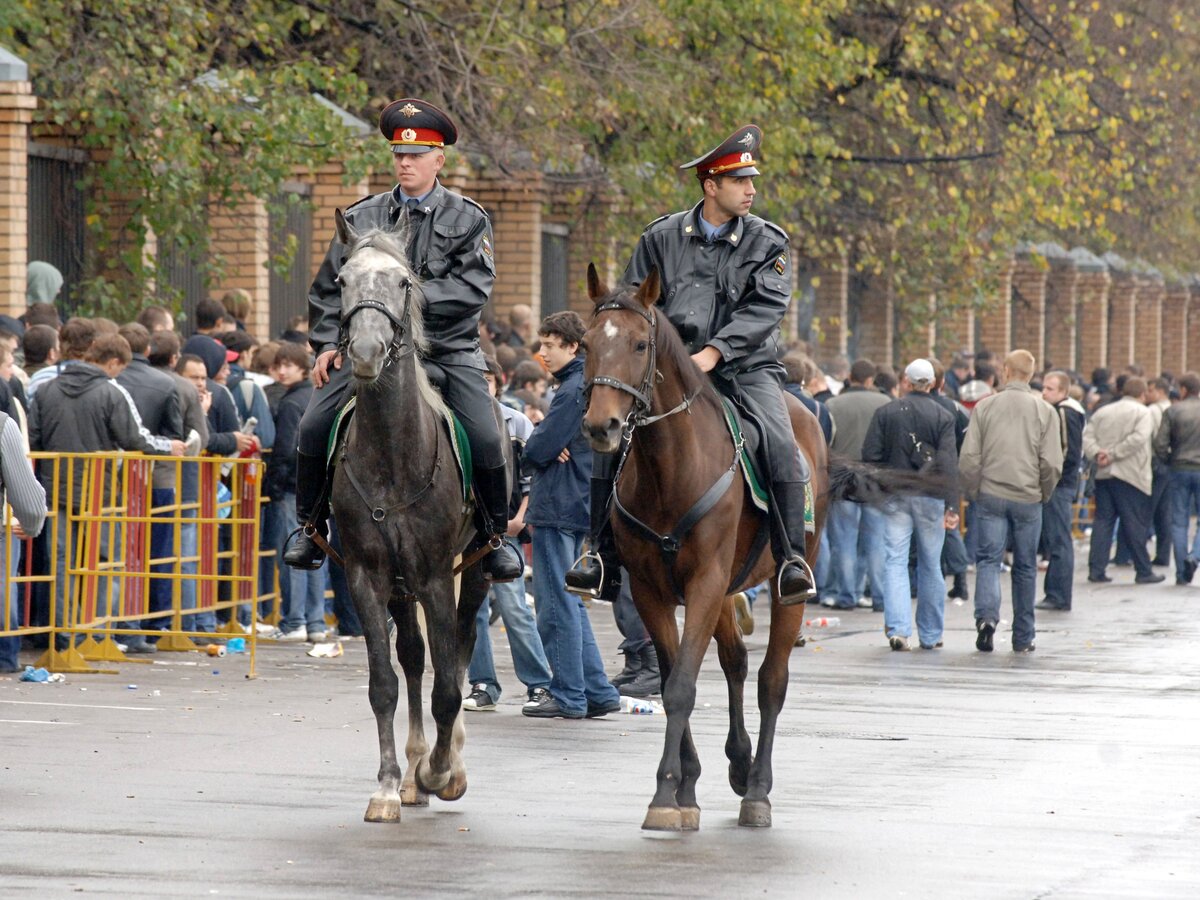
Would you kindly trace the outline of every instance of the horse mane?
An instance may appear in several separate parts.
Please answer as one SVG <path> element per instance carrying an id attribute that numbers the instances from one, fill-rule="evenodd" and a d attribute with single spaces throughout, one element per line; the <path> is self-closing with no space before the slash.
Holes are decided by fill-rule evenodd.
<path id="1" fill-rule="evenodd" d="M 348 250 L 347 259 L 351 258 L 361 250 L 369 248 L 374 249 L 392 258 L 407 272 L 411 280 L 412 293 L 408 305 L 409 336 L 418 354 L 423 358 L 428 355 L 429 347 L 423 318 L 425 309 L 424 296 L 420 283 L 407 256 L 407 227 L 401 227 L 395 230 L 373 228 L 358 234 Z M 439 391 L 433 387 L 422 365 L 415 365 L 415 372 L 419 393 L 434 410 L 441 414 L 446 412 L 445 403 Z"/>
<path id="2" fill-rule="evenodd" d="M 660 308 L 655 316 L 657 352 L 660 360 L 668 360 L 678 373 L 684 395 L 707 399 L 719 410 L 722 405 L 709 377 L 698 369 L 674 326 Z M 615 293 L 606 300 L 641 315 L 645 307 L 633 296 L 633 289 L 629 288 Z"/>

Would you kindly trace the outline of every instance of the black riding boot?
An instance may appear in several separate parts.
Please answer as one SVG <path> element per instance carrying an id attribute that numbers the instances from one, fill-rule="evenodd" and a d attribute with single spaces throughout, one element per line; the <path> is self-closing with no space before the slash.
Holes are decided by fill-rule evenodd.
<path id="1" fill-rule="evenodd" d="M 953 584 L 951 589 L 948 593 L 948 597 L 952 599 L 960 599 L 964 601 L 969 600 L 969 593 L 967 585 L 966 573 L 960 573 L 953 576 Z"/>
<path id="2" fill-rule="evenodd" d="M 507 529 L 509 504 L 508 483 L 508 470 L 506 465 L 492 468 L 476 468 L 474 474 L 474 484 L 481 522 L 479 540 L 484 543 L 503 539 Z M 482 567 L 485 578 L 493 582 L 509 582 L 521 578 L 525 572 L 523 562 L 509 543 L 503 542 L 499 547 L 491 550 L 482 560 Z"/>
<path id="3" fill-rule="evenodd" d="M 297 517 L 302 527 L 290 539 L 283 556 L 283 561 L 293 568 L 312 570 L 320 568 L 326 556 L 308 532 L 309 525 L 324 537 L 328 532 L 328 498 L 325 491 L 326 461 L 320 457 L 297 452 L 296 499 Z"/>
<path id="4" fill-rule="evenodd" d="M 620 561 L 617 552 L 610 519 L 610 508 L 613 485 L 612 473 L 605 476 L 592 476 L 590 483 L 590 513 L 591 551 L 579 560 L 565 575 L 566 588 L 568 592 L 581 596 L 613 602 L 617 599 L 621 585 Z"/>
<path id="5" fill-rule="evenodd" d="M 777 505 L 776 527 L 782 527 L 783 533 L 779 535 L 783 553 L 783 560 L 780 566 L 778 578 L 781 605 L 794 605 L 816 600 L 816 592 L 812 572 L 805 559 L 806 536 L 805 523 L 806 490 L 804 482 L 777 482 L 772 489 L 772 498 Z"/>
<path id="6" fill-rule="evenodd" d="M 623 696 L 627 696 L 644 699 L 656 694 L 660 694 L 662 686 L 658 660 L 655 646 L 651 643 L 639 652 L 640 667 L 634 677 L 618 685 L 613 682 Z"/>

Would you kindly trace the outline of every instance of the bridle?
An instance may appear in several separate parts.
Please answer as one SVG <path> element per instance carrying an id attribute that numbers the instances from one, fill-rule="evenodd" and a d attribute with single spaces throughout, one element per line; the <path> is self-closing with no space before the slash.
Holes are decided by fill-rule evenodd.
<path id="1" fill-rule="evenodd" d="M 405 338 L 411 333 L 410 318 L 412 283 L 411 278 L 405 277 L 402 283 L 404 290 L 404 304 L 402 316 L 398 316 L 381 301 L 366 299 L 358 302 L 342 316 L 338 345 L 339 351 L 345 356 L 348 348 L 350 322 L 355 315 L 365 310 L 373 310 L 381 313 L 391 322 L 393 333 L 384 363 L 385 368 L 416 350 L 413 343 Z"/>
<path id="2" fill-rule="evenodd" d="M 623 440 L 629 442 L 635 428 L 652 424 L 680 412 L 687 412 L 699 393 L 699 390 L 687 396 L 677 405 L 666 412 L 655 415 L 649 414 L 652 407 L 654 384 L 664 379 L 657 367 L 657 315 L 654 309 L 636 308 L 613 301 L 608 301 L 596 307 L 593 314 L 593 320 L 603 312 L 612 311 L 629 311 L 638 314 L 649 324 L 648 355 L 647 366 L 639 389 L 608 375 L 597 375 L 585 382 L 584 389 L 585 405 L 590 403 L 591 391 L 597 385 L 609 387 L 629 395 L 633 398 L 634 404 L 627 417 L 623 429 Z"/>

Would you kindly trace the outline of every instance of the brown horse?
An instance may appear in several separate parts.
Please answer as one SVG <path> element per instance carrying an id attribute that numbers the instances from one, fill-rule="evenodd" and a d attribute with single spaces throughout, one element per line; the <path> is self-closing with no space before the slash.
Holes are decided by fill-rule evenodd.
<path id="1" fill-rule="evenodd" d="M 664 751 L 657 774 L 657 787 L 642 827 L 651 830 L 695 830 L 700 822 L 695 789 L 701 766 L 689 729 L 700 665 L 714 636 L 728 685 L 730 724 L 726 748 L 731 786 L 742 798 L 739 825 L 771 825 L 772 752 L 776 723 L 787 692 L 789 656 L 802 626 L 805 604 L 783 606 L 772 583 L 771 625 L 766 655 L 759 673 L 760 734 L 755 754 L 744 724 L 743 691 L 748 669 L 746 651 L 729 596 L 742 588 L 773 579 L 776 564 L 765 539 L 766 518 L 753 504 L 734 466 L 736 449 L 726 425 L 720 398 L 707 377 L 695 366 L 673 326 L 654 308 L 661 285 L 656 271 L 639 287 L 609 292 L 589 266 L 588 289 L 596 311 L 584 341 L 590 399 L 583 426 L 595 451 L 615 452 L 625 436 L 629 449 L 618 471 L 613 523 L 622 561 L 630 575 L 634 602 L 656 645 L 663 679 L 663 701 L 667 716 Z M 795 398 L 787 397 L 795 438 L 813 473 L 815 531 L 807 539 L 807 559 L 814 562 L 828 502 L 827 448 L 818 422 Z M 674 611 L 680 602 L 686 607 L 681 639 Z"/>

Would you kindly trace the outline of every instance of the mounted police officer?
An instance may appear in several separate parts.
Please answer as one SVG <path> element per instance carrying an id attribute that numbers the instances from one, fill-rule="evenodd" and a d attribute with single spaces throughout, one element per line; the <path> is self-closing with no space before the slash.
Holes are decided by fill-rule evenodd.
<path id="1" fill-rule="evenodd" d="M 424 320 L 430 351 L 423 361 L 428 374 L 467 431 L 474 469 L 474 486 L 480 514 L 480 540 L 496 540 L 483 561 L 484 574 L 493 581 L 510 581 L 523 575 L 521 560 L 499 540 L 505 533 L 508 517 L 507 471 L 497 417 L 484 375 L 486 368 L 479 344 L 479 315 L 490 296 L 495 274 L 489 217 L 473 200 L 446 190 L 437 177 L 445 162 L 444 148 L 457 142 L 457 129 L 448 115 L 436 106 L 414 97 L 391 102 L 380 115 L 380 130 L 392 146 L 397 185 L 392 190 L 363 199 L 346 210 L 345 219 L 356 231 L 407 228 L 409 262 L 421 279 L 425 302 Z M 316 569 L 323 562 L 328 506 L 326 449 L 334 418 L 348 399 L 352 377 L 340 354 L 342 300 L 338 274 L 348 249 L 335 237 L 309 291 L 310 342 L 317 356 L 312 375 L 316 389 L 300 424 L 297 476 L 297 515 L 304 525 L 284 554 L 285 562 L 297 568 Z"/>
<path id="2" fill-rule="evenodd" d="M 779 325 L 791 300 L 791 276 L 788 235 L 777 226 L 748 212 L 754 200 L 761 130 L 752 124 L 736 131 L 712 151 L 679 167 L 696 171 L 704 197 L 694 208 L 657 219 L 642 234 L 624 275 L 624 282 L 638 286 L 654 268 L 660 273 L 662 288 L 658 303 L 692 353 L 692 359 L 701 370 L 712 374 L 718 391 L 737 398 L 758 420 L 764 439 L 760 457 L 767 463 L 773 510 L 770 519 L 782 602 L 790 605 L 815 598 L 812 573 L 804 559 L 807 466 L 797 449 L 783 394 L 784 370 L 780 363 Z M 591 490 L 593 553 L 604 565 L 577 566 L 567 574 L 567 584 L 573 592 L 607 598 L 616 596 L 620 570 L 608 515 L 616 455 L 596 455 Z"/>

